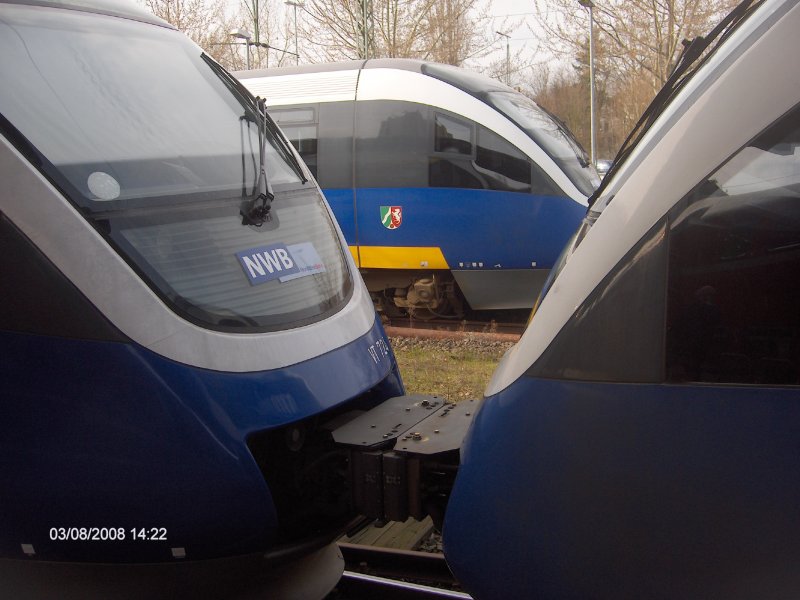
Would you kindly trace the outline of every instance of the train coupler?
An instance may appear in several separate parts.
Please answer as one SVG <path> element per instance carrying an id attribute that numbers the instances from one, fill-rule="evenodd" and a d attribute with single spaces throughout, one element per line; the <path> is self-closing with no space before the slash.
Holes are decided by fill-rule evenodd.
<path id="1" fill-rule="evenodd" d="M 357 510 L 366 516 L 378 520 L 404 521 L 410 516 L 420 520 L 430 514 L 436 525 L 440 525 L 459 465 L 460 447 L 479 402 L 475 400 L 467 400 L 457 403 L 449 403 L 438 397 L 418 394 L 391 398 L 373 409 L 360 415 L 332 432 L 335 442 L 348 447 L 350 454 L 350 479 L 352 499 Z"/>

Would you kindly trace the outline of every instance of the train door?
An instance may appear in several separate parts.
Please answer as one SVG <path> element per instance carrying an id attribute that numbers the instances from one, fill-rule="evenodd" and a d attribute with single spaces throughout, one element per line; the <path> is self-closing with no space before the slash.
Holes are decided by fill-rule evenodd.
<path id="1" fill-rule="evenodd" d="M 447 268 L 441 257 L 426 207 L 427 164 L 425 158 L 425 144 L 428 134 L 428 107 L 409 102 L 382 100 L 356 102 L 355 149 L 355 189 L 362 267 L 369 269 L 424 269 Z"/>

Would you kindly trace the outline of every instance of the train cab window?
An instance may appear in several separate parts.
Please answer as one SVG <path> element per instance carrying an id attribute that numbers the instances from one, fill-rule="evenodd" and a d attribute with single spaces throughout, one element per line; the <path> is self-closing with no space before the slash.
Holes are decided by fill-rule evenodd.
<path id="1" fill-rule="evenodd" d="M 435 124 L 434 143 L 434 152 L 429 161 L 429 186 L 436 187 L 481 189 L 486 187 L 484 181 L 475 170 L 473 159 L 474 124 L 436 112 L 434 119 Z"/>
<path id="2" fill-rule="evenodd" d="M 666 354 L 666 372 L 668 380 L 771 385 L 800 384 L 800 281 L 800 109 L 795 108 L 742 149 L 699 185 L 672 210 L 671 218 Z"/>
<path id="3" fill-rule="evenodd" d="M 316 112 L 313 106 L 293 109 L 277 109 L 268 111 L 302 158 L 316 179 L 317 176 L 318 134 L 318 122 L 316 118 Z"/>
<path id="4" fill-rule="evenodd" d="M 452 117 L 441 114 L 435 114 L 435 152 L 453 153 L 465 155 L 472 155 L 472 150 L 473 128 L 472 124 Z"/>
<path id="5" fill-rule="evenodd" d="M 482 126 L 478 128 L 475 169 L 485 179 L 487 189 L 529 193 L 531 189 L 531 163 L 523 153 L 510 143 L 493 132 Z"/>

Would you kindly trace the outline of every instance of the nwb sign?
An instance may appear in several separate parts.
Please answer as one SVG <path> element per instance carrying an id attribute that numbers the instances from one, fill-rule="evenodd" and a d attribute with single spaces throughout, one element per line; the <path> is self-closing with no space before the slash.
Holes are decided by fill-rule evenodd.
<path id="1" fill-rule="evenodd" d="M 282 244 L 275 244 L 267 246 L 253 248 L 236 253 L 236 254 L 252 286 L 299 273 L 300 269 L 291 255 L 286 245 Z"/>
<path id="2" fill-rule="evenodd" d="M 326 269 L 319 255 L 311 242 L 303 242 L 295 244 L 287 245 L 280 243 L 248 249 L 235 253 L 251 285 L 257 285 L 276 279 L 284 282 L 301 277 L 324 272 Z"/>

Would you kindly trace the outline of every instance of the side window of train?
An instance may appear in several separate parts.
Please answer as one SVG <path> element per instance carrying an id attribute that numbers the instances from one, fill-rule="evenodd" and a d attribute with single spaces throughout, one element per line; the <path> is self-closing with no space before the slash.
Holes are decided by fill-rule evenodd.
<path id="1" fill-rule="evenodd" d="M 474 127 L 471 123 L 452 117 L 437 113 L 435 116 L 435 152 L 453 153 L 472 156 L 472 143 Z"/>
<path id="2" fill-rule="evenodd" d="M 667 295 L 666 372 L 668 380 L 771 385 L 800 384 L 800 177 L 800 110 L 796 107 L 737 153 L 677 205 L 670 214 L 669 290 Z"/>
<path id="3" fill-rule="evenodd" d="M 473 166 L 474 153 L 475 123 L 437 112 L 434 116 L 434 154 L 430 157 L 429 168 L 429 186 L 436 187 L 474 188 L 480 189 L 485 187 L 482 180 L 477 175 Z"/>
<path id="4" fill-rule="evenodd" d="M 479 126 L 478 129 L 475 168 L 483 178 L 488 189 L 529 193 L 531 189 L 531 163 L 521 151 L 509 142 L 483 126 Z"/>
<path id="5" fill-rule="evenodd" d="M 299 107 L 284 109 L 271 109 L 269 113 L 299 153 L 316 179 L 317 176 L 318 130 L 317 111 L 315 107 Z"/>

